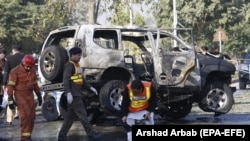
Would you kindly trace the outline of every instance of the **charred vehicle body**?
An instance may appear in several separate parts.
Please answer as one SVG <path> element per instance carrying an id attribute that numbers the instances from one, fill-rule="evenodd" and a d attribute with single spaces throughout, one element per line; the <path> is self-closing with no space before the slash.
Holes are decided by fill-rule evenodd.
<path id="1" fill-rule="evenodd" d="M 137 78 L 147 81 L 151 81 L 157 89 L 157 95 L 159 99 L 157 110 L 163 116 L 169 117 L 177 119 L 187 116 L 191 111 L 193 103 L 198 103 L 201 109 L 206 112 L 214 112 L 224 114 L 230 111 L 234 102 L 233 95 L 234 89 L 230 87 L 231 81 L 231 76 L 235 71 L 235 66 L 225 60 L 213 58 L 214 60 L 210 61 L 211 58 L 196 53 L 194 48 L 167 30 L 152 28 L 129 28 L 117 26 L 91 25 L 80 25 L 78 26 L 71 26 L 65 27 L 52 31 L 47 38 L 44 43 L 39 60 L 39 68 L 38 72 L 40 76 L 41 88 L 44 92 L 44 102 L 42 108 L 42 113 L 47 120 L 54 120 L 63 115 L 67 103 L 65 98 L 62 81 L 63 64 L 69 59 L 67 52 L 71 47 L 77 47 L 81 48 L 83 52 L 80 64 L 84 71 L 84 76 L 87 81 L 97 88 L 99 95 L 90 100 L 86 97 L 88 105 L 87 106 L 90 110 L 98 107 L 107 115 L 112 115 L 119 116 L 120 110 L 120 105 L 122 100 L 121 93 L 130 81 Z"/>

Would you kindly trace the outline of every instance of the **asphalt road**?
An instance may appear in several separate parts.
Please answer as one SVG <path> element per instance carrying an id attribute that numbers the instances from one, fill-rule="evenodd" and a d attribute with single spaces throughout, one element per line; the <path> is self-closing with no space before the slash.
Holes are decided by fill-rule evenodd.
<path id="1" fill-rule="evenodd" d="M 250 110 L 250 90 L 249 88 L 246 90 L 237 90 L 234 95 L 235 99 L 235 103 L 234 107 L 230 111 L 230 112 L 226 114 L 216 118 L 215 119 L 213 113 L 204 112 L 199 109 L 195 103 L 191 112 L 188 116 L 182 119 L 176 120 L 170 120 L 166 121 L 157 119 L 156 115 L 156 124 L 164 125 L 175 124 L 187 125 L 194 124 L 214 124 L 223 125 L 227 124 L 246 125 L 250 125 L 249 118 L 250 120 L 249 108 Z M 36 114 L 35 126 L 33 131 L 32 136 L 33 141 L 57 141 L 57 136 L 60 128 L 62 124 L 62 120 L 54 121 L 48 121 L 42 117 L 41 112 L 38 106 Z M 98 140 L 105 141 L 126 141 L 126 133 L 121 125 L 117 125 L 117 120 L 113 119 L 109 119 L 105 118 L 106 119 L 100 119 L 96 125 L 94 125 L 94 129 L 103 133 L 104 133 L 104 136 Z M 0 141 L 19 141 L 20 135 L 20 119 L 15 119 L 12 126 L 6 125 L 5 123 L 5 119 L 0 119 Z M 68 134 L 69 141 L 91 141 L 87 137 L 85 132 L 79 121 L 75 121 L 71 129 Z"/>
<path id="2" fill-rule="evenodd" d="M 62 124 L 62 120 L 52 121 L 48 121 L 42 117 L 41 112 L 39 108 L 37 108 L 37 110 L 34 129 L 32 135 L 32 141 L 57 141 L 57 136 L 60 128 Z M 114 125 L 116 124 L 116 120 L 112 119 L 102 119 L 104 120 L 100 120 L 97 124 L 93 125 L 95 130 L 103 133 L 105 135 L 99 140 L 106 141 L 125 141 L 126 139 L 126 135 L 123 128 L 120 126 Z M 19 141 L 20 139 L 20 121 L 19 119 L 15 119 L 13 123 L 13 125 L 6 125 L 5 120 L 6 119 L 0 119 L 0 141 Z M 90 141 L 90 139 L 86 136 L 86 132 L 85 131 L 78 120 L 76 120 L 73 124 L 68 134 L 68 137 L 69 141 Z"/>

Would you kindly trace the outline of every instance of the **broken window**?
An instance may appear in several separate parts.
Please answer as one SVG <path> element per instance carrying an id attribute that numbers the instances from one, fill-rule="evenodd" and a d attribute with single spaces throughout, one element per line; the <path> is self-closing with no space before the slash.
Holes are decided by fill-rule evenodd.
<path id="1" fill-rule="evenodd" d="M 93 39 L 96 44 L 104 48 L 111 49 L 118 49 L 118 39 L 116 31 L 112 30 L 96 30 L 94 33 L 94 39 Z"/>

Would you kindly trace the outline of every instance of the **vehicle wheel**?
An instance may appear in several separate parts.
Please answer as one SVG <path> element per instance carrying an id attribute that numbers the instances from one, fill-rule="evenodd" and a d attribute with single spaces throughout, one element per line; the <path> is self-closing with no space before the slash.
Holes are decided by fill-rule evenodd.
<path id="1" fill-rule="evenodd" d="M 186 99 L 181 101 L 175 102 L 173 102 L 166 106 L 168 111 L 166 116 L 171 118 L 172 119 L 178 119 L 186 117 L 191 111 L 192 107 L 192 103 L 193 102 L 189 101 L 189 99 Z"/>
<path id="2" fill-rule="evenodd" d="M 67 51 L 62 47 L 52 45 L 52 46 L 45 48 L 41 55 L 40 62 L 40 68 L 41 72 L 46 79 L 53 82 L 58 82 L 62 81 L 63 69 L 63 67 L 66 61 L 68 61 L 68 58 Z"/>
<path id="3" fill-rule="evenodd" d="M 50 98 L 48 99 L 47 99 L 43 102 L 42 107 L 42 114 L 45 119 L 49 121 L 54 121 L 58 119 L 60 117 L 58 112 L 57 110 L 56 103 L 55 99 L 51 98 Z"/>
<path id="4" fill-rule="evenodd" d="M 218 81 L 219 82 L 211 82 L 206 85 L 203 93 L 203 97 L 201 98 L 199 102 L 199 106 L 203 111 L 210 112 L 214 112 L 222 114 L 224 114 L 230 111 L 234 103 L 233 93 L 229 86 L 226 84 L 222 82 Z"/>
<path id="5" fill-rule="evenodd" d="M 246 89 L 246 82 L 244 80 L 240 79 L 239 80 L 239 89 Z"/>
<path id="6" fill-rule="evenodd" d="M 108 82 L 101 88 L 99 96 L 100 105 L 102 109 L 106 114 L 111 115 L 116 115 L 116 116 L 120 114 L 122 100 L 122 96 L 121 94 L 124 90 L 126 86 L 124 82 L 120 80 L 112 80 Z"/>

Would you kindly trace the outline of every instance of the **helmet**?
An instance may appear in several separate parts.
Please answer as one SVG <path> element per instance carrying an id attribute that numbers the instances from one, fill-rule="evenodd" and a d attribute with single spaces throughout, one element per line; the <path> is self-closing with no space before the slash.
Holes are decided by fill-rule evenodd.
<path id="1" fill-rule="evenodd" d="M 25 55 L 22 60 L 22 64 L 26 66 L 31 67 L 35 65 L 35 59 L 30 55 Z"/>

